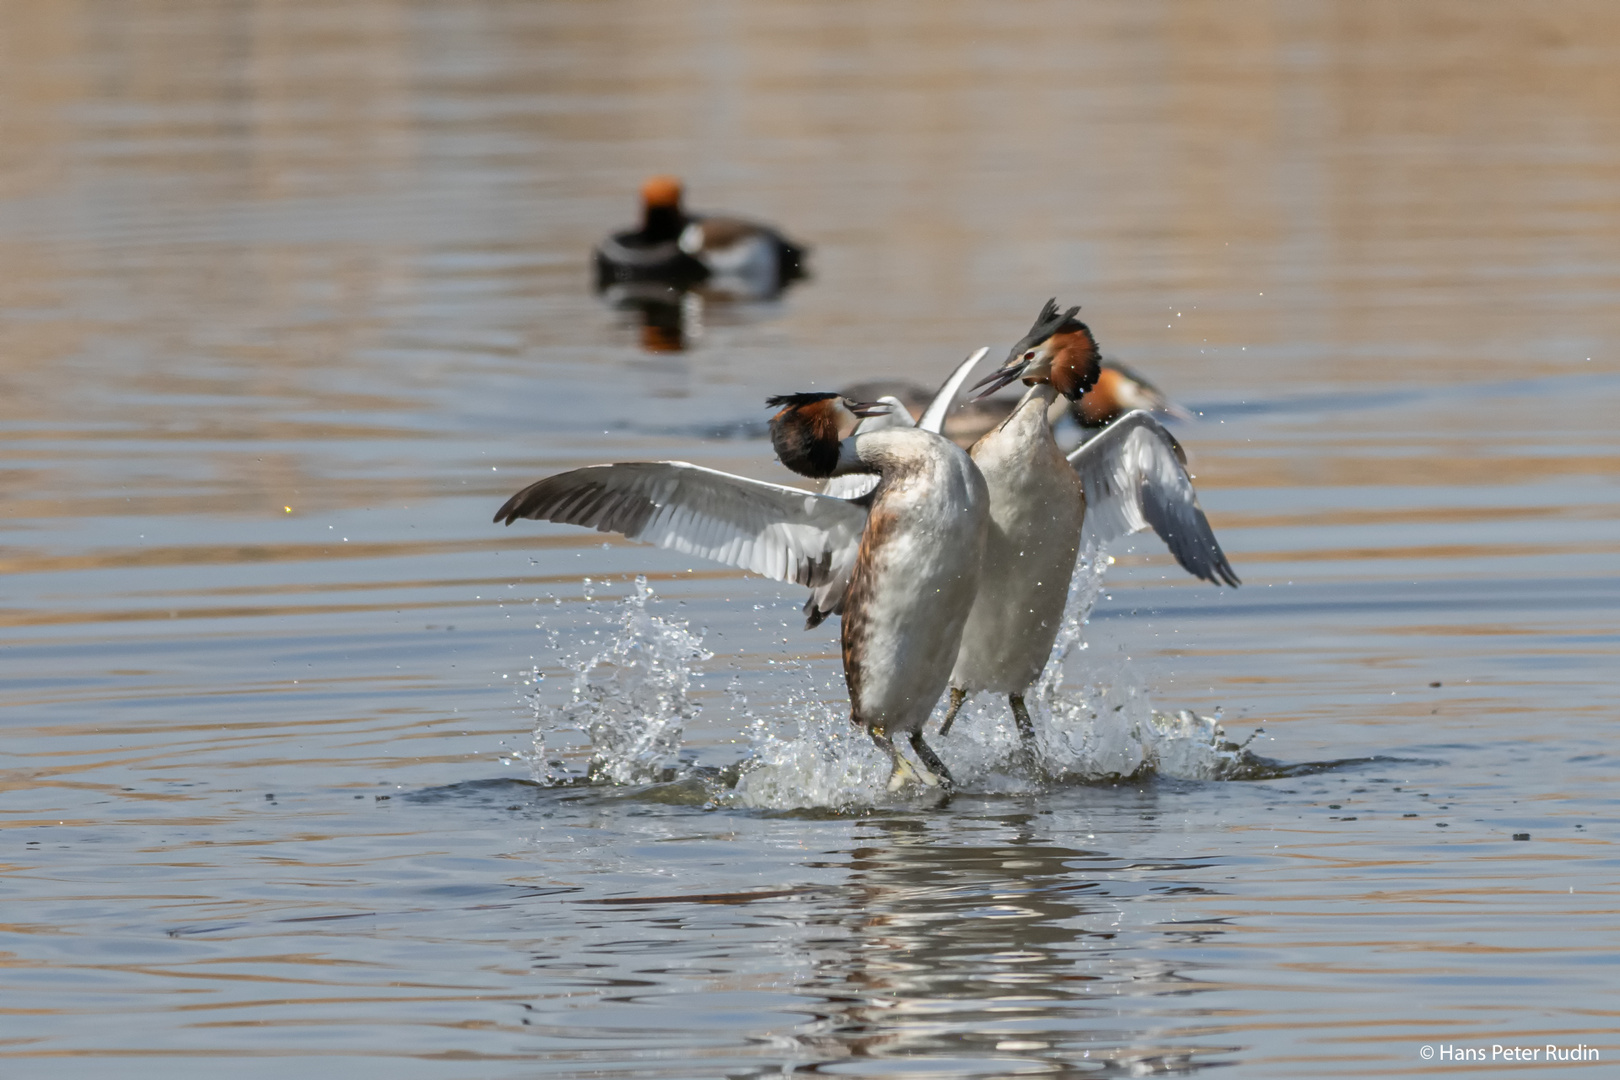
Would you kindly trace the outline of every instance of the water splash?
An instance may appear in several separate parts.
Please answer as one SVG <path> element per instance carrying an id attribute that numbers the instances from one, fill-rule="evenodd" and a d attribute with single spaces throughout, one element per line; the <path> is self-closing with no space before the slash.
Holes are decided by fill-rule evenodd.
<path id="1" fill-rule="evenodd" d="M 792 719 L 778 723 L 758 716 L 749 725 L 750 753 L 739 774 L 735 788 L 725 801 L 748 808 L 777 810 L 819 808 L 843 812 L 896 802 L 886 787 L 891 768 L 887 755 L 878 750 L 863 730 L 850 723 L 847 706 L 837 707 L 825 702 L 801 701 L 792 705 Z"/>
<path id="2" fill-rule="evenodd" d="M 1083 545 L 1069 591 L 1063 621 L 1046 668 L 1028 696 L 1037 734 L 1037 753 L 1043 771 L 1054 781 L 1136 780 L 1151 774 L 1190 779 L 1218 779 L 1236 774 L 1245 756 L 1243 747 L 1228 741 L 1218 717 L 1203 717 L 1184 710 L 1172 714 L 1158 711 L 1128 669 L 1110 671 L 1096 663 L 1085 664 L 1078 655 L 1086 650 L 1085 629 L 1103 587 L 1103 576 L 1114 560 L 1089 534 Z"/>
<path id="3" fill-rule="evenodd" d="M 1158 711 L 1127 669 L 1102 670 L 1084 662 L 1086 627 L 1113 558 L 1088 537 L 1070 585 L 1062 624 L 1043 676 L 1025 697 L 1038 734 L 1033 749 L 1022 744 L 1005 699 L 984 695 L 967 705 L 949 737 L 929 739 L 963 789 L 983 793 L 1026 793 L 1065 783 L 1138 781 L 1154 774 L 1189 779 L 1234 779 L 1246 776 L 1258 759 L 1228 740 L 1218 718 Z M 932 800 L 934 793 L 886 791 L 889 763 L 864 734 L 849 723 L 847 706 L 827 687 L 820 696 L 802 692 L 787 704 L 785 717 L 753 717 L 749 730 L 751 753 L 743 764 L 735 792 L 722 800 L 753 808 L 846 810 Z"/>
<path id="4" fill-rule="evenodd" d="M 1105 572 L 1115 561 L 1088 530 L 1078 555 L 1076 567 L 1070 581 L 1062 622 L 1045 669 L 1032 690 L 1032 696 L 1043 702 L 1049 702 L 1055 699 L 1062 684 L 1065 665 L 1073 653 L 1087 649 L 1084 633 L 1092 611 L 1101 595 Z"/>
<path id="5" fill-rule="evenodd" d="M 1004 717 L 983 716 L 980 723 L 956 726 L 949 737 L 929 739 L 965 793 L 1025 795 L 1065 784 L 1141 781 L 1155 775 L 1192 779 L 1253 779 L 1271 775 L 1264 762 L 1227 738 L 1217 719 L 1184 711 L 1170 715 L 1149 709 L 1141 716 L 1121 720 L 1121 714 L 1086 714 L 1086 723 L 1037 726 L 1037 745 L 1033 752 L 1023 744 L 1003 703 Z M 799 707 L 792 719 L 755 718 L 749 728 L 751 752 L 735 773 L 735 788 L 710 790 L 709 803 L 772 810 L 822 809 L 837 812 L 892 807 L 914 807 L 939 801 L 940 792 L 913 787 L 894 794 L 886 789 L 891 764 L 862 731 L 850 724 L 844 709 L 811 702 Z M 1078 714 L 1085 706 L 1070 705 Z"/>
<path id="6" fill-rule="evenodd" d="M 573 675 L 568 702 L 560 705 L 543 700 L 539 669 L 533 670 L 534 751 L 515 755 L 528 763 L 536 783 L 649 785 L 668 796 L 676 785 L 681 802 L 762 809 L 848 811 L 924 805 L 941 797 L 935 790 L 887 791 L 890 762 L 851 722 L 841 677 L 791 659 L 780 662 L 777 672 L 799 674 L 784 696 L 756 712 L 735 678 L 727 690 L 731 713 L 744 719 L 749 749 L 743 760 L 725 768 L 674 768 L 685 726 L 700 710 L 688 694 L 698 664 L 713 657 L 686 623 L 658 616 L 650 609 L 656 597 L 644 578 L 640 578 L 590 645 L 562 662 Z M 1226 738 L 1218 718 L 1157 711 L 1126 665 L 1099 666 L 1088 651 L 1085 630 L 1112 558 L 1089 541 L 1082 550 L 1050 661 L 1026 699 L 1037 730 L 1034 747 L 1026 746 L 1017 733 L 1006 700 L 985 694 L 967 705 L 949 737 L 929 737 L 964 791 L 1012 794 L 1035 792 L 1061 784 L 1139 781 L 1153 775 L 1192 779 L 1246 779 L 1265 763 Z"/>
<path id="7" fill-rule="evenodd" d="M 618 616 L 603 648 L 582 658 L 564 658 L 564 664 L 574 672 L 569 702 L 559 708 L 547 703 L 540 694 L 538 671 L 530 698 L 535 720 L 532 752 L 523 754 L 536 781 L 548 784 L 587 782 L 629 784 L 669 780 L 685 726 L 700 710 L 688 694 L 697 663 L 713 657 L 687 623 L 664 618 L 648 609 L 655 594 L 644 576 L 636 577 L 632 591 L 618 604 Z M 571 733 L 587 742 L 590 756 L 582 774 L 559 757 L 548 755 L 548 744 L 560 747 Z"/>

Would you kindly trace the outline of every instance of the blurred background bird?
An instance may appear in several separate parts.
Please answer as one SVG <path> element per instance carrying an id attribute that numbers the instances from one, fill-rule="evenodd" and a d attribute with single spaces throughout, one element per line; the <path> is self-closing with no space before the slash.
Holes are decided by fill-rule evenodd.
<path id="1" fill-rule="evenodd" d="M 789 283 L 805 276 L 806 246 L 789 240 L 772 227 L 739 217 L 686 212 L 683 205 L 683 185 L 678 178 L 663 175 L 650 177 L 642 186 L 643 216 L 639 227 L 610 234 L 594 249 L 598 291 L 606 291 L 616 284 L 653 282 L 679 289 L 699 287 L 712 298 L 763 299 L 775 296 Z"/>

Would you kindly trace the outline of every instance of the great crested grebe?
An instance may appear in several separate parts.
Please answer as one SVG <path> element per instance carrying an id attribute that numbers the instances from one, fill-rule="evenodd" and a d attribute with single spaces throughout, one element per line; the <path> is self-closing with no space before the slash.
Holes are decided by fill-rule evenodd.
<path id="1" fill-rule="evenodd" d="M 890 791 L 914 779 L 929 787 L 952 784 L 949 773 L 923 738 L 922 728 L 944 690 L 978 586 L 988 526 L 989 497 L 983 479 L 965 452 L 935 433 L 906 426 L 853 434 L 863 418 L 888 410 L 885 404 L 855 402 L 827 392 L 772 397 L 771 441 L 783 465 L 802 475 L 823 478 L 855 473 L 875 478 L 875 490 L 858 502 L 740 477 L 681 462 L 638 462 L 592 466 L 548 477 L 514 494 L 494 516 L 509 525 L 520 517 L 581 525 L 697 555 L 812 588 L 811 626 L 829 614 L 842 614 L 842 657 L 854 720 L 891 758 Z M 896 736 L 906 735 L 923 767 L 915 769 L 893 744 Z"/>
<path id="2" fill-rule="evenodd" d="M 1185 421 L 1196 419 L 1193 413 L 1170 399 L 1140 374 L 1115 359 L 1102 359 L 1098 379 L 1078 400 L 1070 401 L 1060 395 L 1048 409 L 1048 420 L 1055 427 L 1066 414 L 1073 417 L 1088 437 L 1127 413 L 1139 409 Z M 941 433 L 967 448 L 992 429 L 1006 420 L 1017 402 L 1007 398 L 979 399 L 964 402 L 948 412 Z M 920 415 L 936 394 L 918 383 L 896 380 L 876 380 L 847 386 L 841 391 L 847 396 L 864 399 L 893 398 L 912 416 Z"/>
<path id="3" fill-rule="evenodd" d="M 1096 382 L 1082 397 L 1068 404 L 1069 412 L 1081 426 L 1091 432 L 1104 427 L 1131 411 L 1139 410 L 1166 415 L 1185 422 L 1195 419 L 1194 414 L 1173 401 L 1140 374 L 1116 360 L 1104 359 Z"/>
<path id="4" fill-rule="evenodd" d="M 947 733 L 965 700 L 980 689 L 1007 694 L 1019 731 L 1027 739 L 1034 736 L 1023 695 L 1045 667 L 1061 621 L 1084 527 L 1103 543 L 1152 527 L 1182 566 L 1195 577 L 1217 584 L 1239 585 L 1197 501 L 1180 445 L 1148 412 L 1130 411 L 1066 456 L 1057 446 L 1050 427 L 1051 406 L 1060 394 L 1073 402 L 1098 378 L 1097 348 L 1089 329 L 1075 317 L 1078 307 L 1060 314 L 1050 300 L 1025 338 L 1012 349 L 1004 366 L 979 384 L 986 394 L 1020 378 L 1031 386 L 1009 415 L 974 444 L 971 453 L 989 488 L 991 524 L 979 589 L 950 678 L 951 702 L 940 732 Z M 946 424 L 955 395 L 984 349 L 960 365 L 924 411 L 918 426 L 938 431 Z M 860 497 L 862 477 L 835 478 L 831 486 L 844 498 Z M 896 411 L 873 422 L 891 426 L 905 421 Z"/>
<path id="5" fill-rule="evenodd" d="M 805 248 L 763 224 L 729 216 L 687 213 L 682 207 L 682 183 L 675 177 L 653 176 L 642 185 L 643 217 L 640 228 L 613 233 L 595 248 L 597 288 L 602 291 L 618 283 L 656 281 L 682 288 L 701 287 L 705 292 L 738 299 L 765 299 L 776 295 L 787 283 L 804 276 Z"/>
<path id="6" fill-rule="evenodd" d="M 1100 378 L 1098 347 L 1088 327 L 1074 317 L 1079 307 L 1058 314 L 1055 300 L 1048 300 L 1028 334 L 1014 346 L 1003 366 L 976 386 L 986 395 L 1019 378 L 1030 387 L 1007 420 L 980 439 L 970 451 L 989 487 L 992 524 L 979 592 L 950 678 L 951 702 L 941 730 L 947 733 L 964 700 L 980 689 L 1007 694 L 1019 731 L 1027 739 L 1034 735 L 1023 696 L 1047 663 L 1060 624 L 1084 523 L 1103 542 L 1152 525 L 1184 568 L 1201 579 L 1235 586 L 1239 583 L 1210 528 L 1184 467 L 1184 454 L 1174 439 L 1145 411 L 1127 414 L 1066 456 L 1054 441 L 1048 415 L 1057 394 L 1075 402 Z"/>

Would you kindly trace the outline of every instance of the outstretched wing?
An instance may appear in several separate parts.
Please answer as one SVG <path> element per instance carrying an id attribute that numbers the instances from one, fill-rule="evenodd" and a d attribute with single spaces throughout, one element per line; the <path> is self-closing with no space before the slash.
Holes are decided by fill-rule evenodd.
<path id="1" fill-rule="evenodd" d="M 952 373 L 929 404 L 916 425 L 922 429 L 936 433 L 942 433 L 945 420 L 960 388 L 976 365 L 989 352 L 988 347 L 981 347 L 964 360 Z"/>
<path id="2" fill-rule="evenodd" d="M 1134 411 L 1123 416 L 1067 456 L 1082 480 L 1087 500 L 1085 523 L 1104 542 L 1152 527 L 1185 570 L 1199 578 L 1217 584 L 1236 586 L 1241 582 L 1226 559 L 1201 508 L 1185 465 L 1185 453 L 1171 434 L 1146 411 Z"/>
<path id="3" fill-rule="evenodd" d="M 724 563 L 772 578 L 817 588 L 830 584 L 853 567 L 867 515 L 863 506 L 798 489 L 752 480 L 682 462 L 635 462 L 585 467 L 549 477 L 520 490 L 502 506 L 493 519 L 509 525 L 519 517 L 580 525 Z"/>

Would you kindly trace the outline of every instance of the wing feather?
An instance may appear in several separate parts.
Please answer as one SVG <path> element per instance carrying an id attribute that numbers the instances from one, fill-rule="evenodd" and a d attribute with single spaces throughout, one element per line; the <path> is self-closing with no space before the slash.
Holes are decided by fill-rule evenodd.
<path id="1" fill-rule="evenodd" d="M 952 373 L 926 408 L 917 423 L 918 427 L 936 433 L 942 433 L 945 420 L 960 388 L 976 365 L 989 352 L 988 347 L 981 347 L 964 360 Z"/>
<path id="2" fill-rule="evenodd" d="M 503 505 L 493 520 L 509 524 L 520 517 L 580 525 L 728 564 L 779 580 L 795 582 L 819 590 L 836 583 L 839 567 L 853 567 L 867 514 L 864 508 L 844 500 L 736 476 L 682 462 L 635 462 L 585 467 L 549 477 L 520 490 Z M 834 601 L 842 607 L 842 588 Z"/>
<path id="3" fill-rule="evenodd" d="M 1241 582 L 1227 560 L 1203 512 L 1185 466 L 1185 453 L 1171 434 L 1146 411 L 1134 411 L 1123 416 L 1067 456 L 1083 482 L 1087 500 L 1085 523 L 1101 541 L 1107 542 L 1151 527 L 1186 571 L 1203 580 L 1237 587 Z"/>

